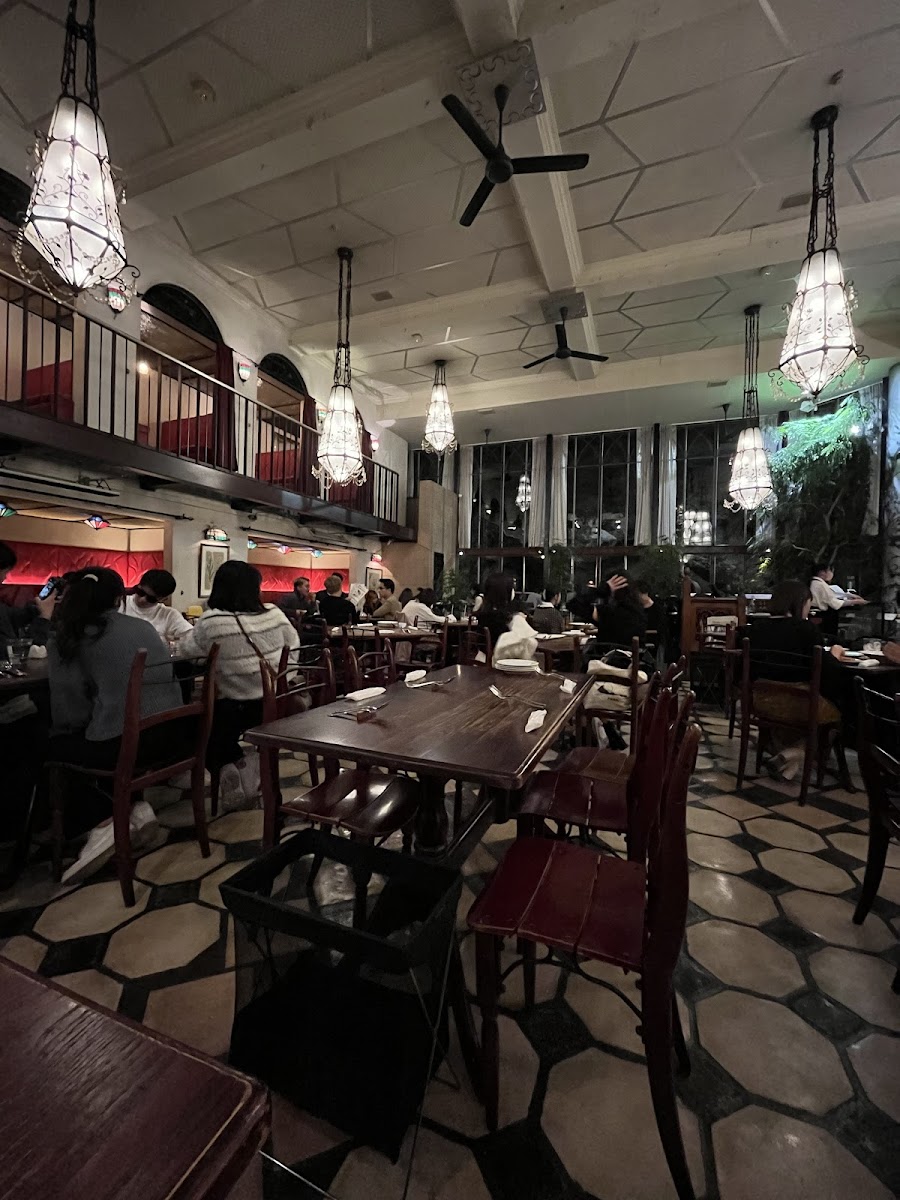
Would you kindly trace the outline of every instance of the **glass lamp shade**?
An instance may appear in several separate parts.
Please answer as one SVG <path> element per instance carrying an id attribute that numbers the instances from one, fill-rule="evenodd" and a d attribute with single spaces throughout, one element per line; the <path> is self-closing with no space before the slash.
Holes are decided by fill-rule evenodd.
<path id="1" fill-rule="evenodd" d="M 845 283 L 839 253 L 835 247 L 815 251 L 808 255 L 801 268 L 796 295 L 789 315 L 788 326 L 779 364 L 783 375 L 814 399 L 853 362 L 858 353 L 850 309 L 850 300 Z"/>
<path id="2" fill-rule="evenodd" d="M 773 494 L 771 474 L 760 428 L 754 426 L 741 431 L 732 467 L 729 490 L 735 506 L 750 511 L 755 510 L 768 501 Z"/>
<path id="3" fill-rule="evenodd" d="M 435 383 L 432 388 L 431 397 L 426 417 L 425 433 L 421 449 L 438 454 L 453 451 L 457 445 L 455 434 L 452 410 L 446 385 L 442 383 Z"/>
<path id="4" fill-rule="evenodd" d="M 323 479 L 327 488 L 332 484 L 364 483 L 366 478 L 363 460 L 357 415 L 351 388 L 348 384 L 335 384 L 331 391 L 319 441 L 318 456 L 318 468 L 314 469 L 314 474 Z"/>
<path id="5" fill-rule="evenodd" d="M 72 288 L 81 292 L 116 277 L 127 263 L 103 121 L 89 103 L 64 94 L 58 101 L 52 118 L 46 146 L 40 156 L 22 235 Z"/>
<path id="6" fill-rule="evenodd" d="M 516 506 L 524 513 L 529 509 L 532 497 L 532 488 L 527 473 L 523 473 L 519 481 L 516 499 Z"/>

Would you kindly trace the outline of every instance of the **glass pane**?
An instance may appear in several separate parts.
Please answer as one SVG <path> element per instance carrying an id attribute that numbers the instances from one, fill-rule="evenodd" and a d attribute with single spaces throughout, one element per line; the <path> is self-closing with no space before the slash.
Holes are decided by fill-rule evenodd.
<path id="1" fill-rule="evenodd" d="M 712 537 L 712 512 L 715 502 L 715 463 L 713 459 L 689 460 L 686 464 L 683 501 L 683 531 L 682 540 L 687 544 L 710 544 Z"/>
<path id="2" fill-rule="evenodd" d="M 596 546 L 598 542 L 598 510 L 600 494 L 600 474 L 599 467 L 578 467 L 576 474 L 575 495 L 573 512 L 574 516 L 571 544 L 575 546 Z"/>
<path id="3" fill-rule="evenodd" d="M 718 426 L 719 447 L 718 452 L 720 457 L 731 458 L 736 451 L 738 438 L 741 430 L 741 425 L 737 422 L 730 422 Z"/>
<path id="4" fill-rule="evenodd" d="M 482 447 L 481 475 L 479 501 L 480 517 L 480 534 L 479 545 L 489 547 L 501 545 L 500 534 L 501 529 L 502 449 L 500 445 Z"/>
<path id="5" fill-rule="evenodd" d="M 713 560 L 713 579 L 718 591 L 726 595 L 735 595 L 746 592 L 746 585 L 747 557 L 743 555 L 718 555 Z"/>
<path id="6" fill-rule="evenodd" d="M 591 434 L 589 435 L 579 435 L 577 439 L 577 451 L 575 457 L 575 466 L 600 465 L 601 459 L 603 434 Z"/>
<path id="7" fill-rule="evenodd" d="M 595 558 L 575 557 L 573 563 L 573 570 L 574 590 L 578 591 L 591 584 L 595 584 L 597 580 L 598 560 Z"/>
<path id="8" fill-rule="evenodd" d="M 626 571 L 626 561 L 624 556 L 616 555 L 604 556 L 599 560 L 597 565 L 598 579 L 603 580 L 607 580 L 612 576 L 618 574 L 624 574 Z"/>
<path id="9" fill-rule="evenodd" d="M 716 426 L 711 424 L 686 426 L 687 450 L 686 448 L 687 457 L 692 458 L 716 454 Z"/>
<path id="10" fill-rule="evenodd" d="M 629 449 L 630 433 L 626 432 L 607 433 L 604 435 L 603 460 L 605 464 L 619 464 L 627 462 L 629 457 Z"/>
<path id="11" fill-rule="evenodd" d="M 526 591 L 538 592 L 542 591 L 544 586 L 544 574 L 545 560 L 534 556 L 527 556 L 524 560 L 524 586 Z"/>
<path id="12" fill-rule="evenodd" d="M 725 507 L 725 499 L 729 496 L 730 464 L 729 459 L 721 459 L 719 463 L 719 468 L 717 492 L 715 543 L 719 545 L 737 545 L 746 543 L 747 532 L 746 528 L 747 514 L 742 508 L 735 512 Z"/>
<path id="13" fill-rule="evenodd" d="M 627 544 L 631 545 L 635 543 L 637 486 L 636 479 L 636 464 L 632 463 L 628 467 L 629 484 L 628 519 L 625 540 Z"/>
<path id="14" fill-rule="evenodd" d="M 627 467 L 606 465 L 603 474 L 603 488 L 601 524 L 599 535 L 601 546 L 624 543 L 625 537 L 627 513 L 626 509 Z"/>

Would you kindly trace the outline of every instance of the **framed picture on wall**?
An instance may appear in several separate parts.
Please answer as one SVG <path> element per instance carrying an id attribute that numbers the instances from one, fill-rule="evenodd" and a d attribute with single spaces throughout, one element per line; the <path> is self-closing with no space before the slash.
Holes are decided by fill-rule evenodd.
<path id="1" fill-rule="evenodd" d="M 230 556 L 230 546 L 214 543 L 201 543 L 200 548 L 198 594 L 202 599 L 207 597 L 211 594 L 213 580 L 217 570 Z"/>
<path id="2" fill-rule="evenodd" d="M 366 591 L 377 591 L 378 585 L 382 577 L 382 572 L 380 567 L 367 567 L 366 572 Z"/>

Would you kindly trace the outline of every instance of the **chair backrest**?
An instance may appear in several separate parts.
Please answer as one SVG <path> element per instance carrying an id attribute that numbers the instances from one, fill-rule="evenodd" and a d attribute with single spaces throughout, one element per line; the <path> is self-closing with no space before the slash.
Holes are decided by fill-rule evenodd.
<path id="1" fill-rule="evenodd" d="M 447 656 L 448 630 L 448 623 L 444 622 L 441 627 L 426 635 L 412 641 L 411 662 L 420 661 L 442 666 L 446 664 Z"/>
<path id="2" fill-rule="evenodd" d="M 859 766 L 870 807 L 870 824 L 876 822 L 897 824 L 900 820 L 900 812 L 888 798 L 888 793 L 896 796 L 900 789 L 900 696 L 888 697 L 865 686 L 861 677 L 856 675 L 854 682 L 857 706 L 857 745 Z"/>
<path id="3" fill-rule="evenodd" d="M 780 724 L 798 728 L 798 723 L 787 720 L 774 720 L 772 716 L 759 710 L 756 685 L 761 683 L 771 685 L 801 683 L 808 685 L 808 705 L 802 725 L 816 724 L 821 687 L 822 663 L 822 646 L 814 646 L 811 654 L 796 653 L 753 648 L 748 637 L 742 641 L 741 697 L 742 721 L 752 719 L 763 724 Z"/>
<path id="4" fill-rule="evenodd" d="M 160 679 L 151 681 L 145 681 L 147 650 L 141 650 L 135 655 L 130 672 L 126 692 L 123 733 L 115 771 L 116 786 L 129 785 L 148 772 L 135 776 L 141 735 L 149 729 L 190 718 L 199 718 L 194 751 L 196 756 L 204 760 L 212 723 L 219 651 L 219 643 L 212 643 L 202 669 L 203 683 L 200 697 L 187 704 L 141 717 L 141 699 L 144 686 L 152 686 L 156 683 L 172 684 L 175 680 L 172 663 L 159 663 Z M 176 740 L 173 744 L 179 748 L 183 743 Z M 173 757 L 172 762 L 182 761 Z"/>
<path id="5" fill-rule="evenodd" d="M 636 755 L 629 783 L 628 826 L 628 858 L 634 861 L 645 861 L 652 832 L 658 820 L 674 723 L 677 711 L 677 701 L 670 689 L 659 691 L 643 722 L 640 751 Z"/>
<path id="6" fill-rule="evenodd" d="M 268 722 L 329 703 L 337 698 L 336 681 L 332 655 L 328 648 L 320 651 L 318 664 L 304 661 L 304 647 L 292 650 L 286 647 L 282 651 L 277 672 L 274 679 L 266 664 L 259 664 L 263 691 L 263 721 Z"/>
<path id="7" fill-rule="evenodd" d="M 380 650 L 359 654 L 352 646 L 348 649 L 346 671 L 348 690 L 355 691 L 368 686 L 388 686 L 396 682 L 397 678 L 393 651 L 390 641 L 384 641 Z"/>
<path id="8" fill-rule="evenodd" d="M 735 617 L 737 625 L 743 625 L 746 621 L 746 596 L 722 597 L 696 596 L 691 593 L 689 581 L 686 576 L 683 582 L 682 599 L 681 650 L 689 661 L 691 654 L 702 650 L 707 639 L 707 623 L 709 618 L 715 616 Z"/>
<path id="9" fill-rule="evenodd" d="M 674 763 L 668 773 L 660 814 L 660 824 L 648 860 L 648 897 L 645 920 L 644 957 L 645 970 L 653 972 L 658 977 L 671 977 L 678 959 L 684 939 L 688 901 L 688 862 L 686 840 L 686 806 L 689 783 L 694 770 L 701 733 L 699 726 L 691 725 L 686 730 Z"/>
<path id="10" fill-rule="evenodd" d="M 459 662 L 463 665 L 474 665 L 479 651 L 485 655 L 486 665 L 491 666 L 493 649 L 490 631 L 486 627 L 470 623 L 469 628 L 461 631 L 459 646 Z"/>
<path id="11" fill-rule="evenodd" d="M 661 687 L 670 689 L 677 691 L 684 677 L 686 666 L 686 659 L 683 654 L 675 662 L 668 664 L 661 681 Z"/>

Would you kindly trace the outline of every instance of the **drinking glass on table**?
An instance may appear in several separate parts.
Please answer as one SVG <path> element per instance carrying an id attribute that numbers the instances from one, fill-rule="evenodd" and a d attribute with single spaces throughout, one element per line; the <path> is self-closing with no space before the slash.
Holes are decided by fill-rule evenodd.
<path id="1" fill-rule="evenodd" d="M 26 662 L 32 643 L 31 638 L 22 638 L 20 639 L 14 639 L 9 643 L 8 650 L 8 657 L 12 666 L 16 667 L 20 667 Z"/>

